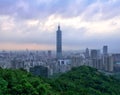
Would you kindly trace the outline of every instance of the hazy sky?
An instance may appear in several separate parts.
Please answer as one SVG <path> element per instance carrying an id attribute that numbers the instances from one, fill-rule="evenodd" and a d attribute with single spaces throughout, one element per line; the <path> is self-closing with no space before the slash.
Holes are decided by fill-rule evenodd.
<path id="1" fill-rule="evenodd" d="M 18 49 L 16 50 L 25 49 L 30 49 L 49 50 L 47 49 L 55 50 L 56 38 L 56 32 L 58 24 L 60 23 L 63 36 L 63 48 L 64 50 L 68 50 L 83 49 L 87 47 L 90 48 L 99 48 L 101 49 L 103 45 L 108 45 L 110 50 L 111 51 L 116 52 L 120 52 L 120 0 L 0 0 L 0 49 Z"/>

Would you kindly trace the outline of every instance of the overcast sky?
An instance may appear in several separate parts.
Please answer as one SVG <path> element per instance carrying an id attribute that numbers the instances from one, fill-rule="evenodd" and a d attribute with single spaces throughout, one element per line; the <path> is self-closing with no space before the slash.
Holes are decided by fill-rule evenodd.
<path id="1" fill-rule="evenodd" d="M 0 0 L 0 49 L 17 50 L 25 49 L 46 50 L 54 50 L 56 49 L 55 44 L 56 46 L 56 33 L 58 24 L 60 24 L 63 36 L 62 41 L 63 39 L 63 49 L 66 50 L 78 50 L 83 49 L 87 47 L 89 48 L 93 48 L 102 49 L 103 44 L 104 45 L 108 45 L 111 52 L 120 52 L 120 0 Z"/>

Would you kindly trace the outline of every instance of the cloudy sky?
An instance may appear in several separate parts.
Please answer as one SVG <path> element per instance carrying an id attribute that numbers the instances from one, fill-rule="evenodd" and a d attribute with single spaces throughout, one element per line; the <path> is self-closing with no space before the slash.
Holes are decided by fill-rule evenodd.
<path id="1" fill-rule="evenodd" d="M 108 45 L 109 46 L 109 50 L 113 52 L 120 52 L 120 0 L 0 0 L 0 49 L 9 50 L 33 49 L 38 50 L 55 50 L 56 38 L 56 32 L 58 24 L 60 24 L 63 36 L 63 49 L 66 50 L 78 50 L 86 48 L 86 47 L 91 48 L 95 48 L 102 49 L 103 44 L 104 45 Z"/>

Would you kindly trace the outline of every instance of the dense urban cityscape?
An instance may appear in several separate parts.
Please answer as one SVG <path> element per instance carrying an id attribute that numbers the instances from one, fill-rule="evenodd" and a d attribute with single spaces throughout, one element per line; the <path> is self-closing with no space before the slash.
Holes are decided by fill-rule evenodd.
<path id="1" fill-rule="evenodd" d="M 39 75 L 48 77 L 56 73 L 63 73 L 70 70 L 72 69 L 70 68 L 82 66 L 84 65 L 92 67 L 98 69 L 98 70 L 111 73 L 120 72 L 120 54 L 118 53 L 109 54 L 109 47 L 106 45 L 104 45 L 102 50 L 96 49 L 92 49 L 86 48 L 84 51 L 80 52 L 81 51 L 76 52 L 74 51 L 62 52 L 62 32 L 60 29 L 60 25 L 58 25 L 58 29 L 56 33 L 56 52 L 54 51 L 49 50 L 47 51 L 27 50 L 21 51 L 4 51 L 6 50 L 0 51 L 0 67 L 3 68 L 21 69 L 27 70 L 27 71 L 32 73 L 35 75 Z"/>

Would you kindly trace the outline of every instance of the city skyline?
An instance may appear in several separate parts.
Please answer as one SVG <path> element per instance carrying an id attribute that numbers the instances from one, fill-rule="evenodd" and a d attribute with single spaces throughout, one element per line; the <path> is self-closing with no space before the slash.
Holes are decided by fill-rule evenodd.
<path id="1" fill-rule="evenodd" d="M 120 48 L 119 42 L 120 38 L 119 35 L 120 27 L 120 15 L 119 11 L 120 5 L 120 1 L 118 0 L 53 0 L 34 0 L 36 1 L 30 0 L 1 0 L 0 3 L 0 50 L 23 50 L 27 49 L 34 50 L 55 50 L 56 46 L 56 39 L 55 41 L 56 35 L 56 31 L 58 23 L 61 25 L 63 33 L 63 50 L 78 50 L 88 48 L 98 48 L 102 49 L 102 45 L 107 45 L 109 47 L 109 51 L 112 52 L 120 52 L 119 48 Z"/>

